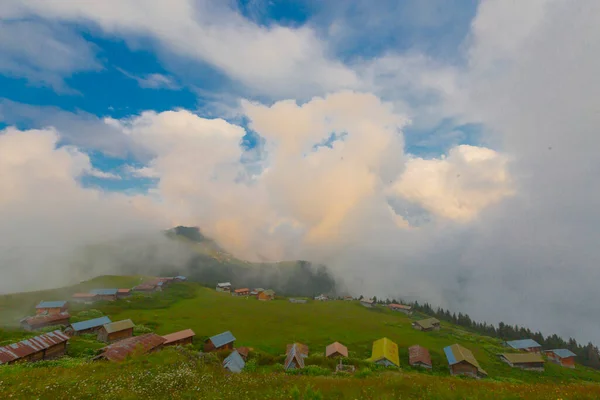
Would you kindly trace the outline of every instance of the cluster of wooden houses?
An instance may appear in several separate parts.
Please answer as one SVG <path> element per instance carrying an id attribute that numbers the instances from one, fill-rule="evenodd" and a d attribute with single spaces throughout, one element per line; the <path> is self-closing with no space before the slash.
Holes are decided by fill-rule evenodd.
<path id="1" fill-rule="evenodd" d="M 215 290 L 219 292 L 231 293 L 232 296 L 254 297 L 261 301 L 269 301 L 275 299 L 275 292 L 270 289 L 257 288 L 253 289 L 245 288 L 233 289 L 231 282 L 223 282 L 217 284 Z"/>

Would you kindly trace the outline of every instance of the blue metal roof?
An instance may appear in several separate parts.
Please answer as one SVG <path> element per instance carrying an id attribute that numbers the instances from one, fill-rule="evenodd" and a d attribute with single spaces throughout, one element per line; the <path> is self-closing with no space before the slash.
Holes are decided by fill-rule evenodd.
<path id="1" fill-rule="evenodd" d="M 444 350 L 446 356 L 448 360 L 449 365 L 453 365 L 457 363 L 457 361 L 452 351 L 451 346 L 447 346 L 449 347 L 445 347 Z"/>
<path id="2" fill-rule="evenodd" d="M 515 340 L 506 342 L 507 345 L 515 349 L 524 349 L 534 347 L 541 347 L 541 345 L 534 340 L 532 339 L 523 339 L 521 340 Z"/>
<path id="3" fill-rule="evenodd" d="M 218 348 L 223 346 L 236 340 L 235 338 L 230 331 L 226 331 L 226 332 L 210 337 L 210 339 L 214 346 Z"/>
<path id="4" fill-rule="evenodd" d="M 115 288 L 111 288 L 109 289 L 94 289 L 90 291 L 91 294 L 102 295 L 116 295 L 118 291 L 119 290 Z"/>
<path id="5" fill-rule="evenodd" d="M 240 354 L 236 351 L 233 351 L 223 362 L 223 366 L 228 369 L 232 372 L 238 373 L 241 372 L 245 365 L 245 363 L 243 359 Z"/>
<path id="6" fill-rule="evenodd" d="M 71 324 L 72 327 L 76 332 L 92 328 L 99 327 L 112 322 L 107 315 L 103 317 L 97 318 L 85 321 L 75 323 Z"/>
<path id="7" fill-rule="evenodd" d="M 561 358 L 573 357 L 577 355 L 567 349 L 553 349 L 551 351 Z"/>
<path id="8" fill-rule="evenodd" d="M 184 276 L 176 276 L 175 279 L 183 280 L 187 280 L 188 279 Z"/>
<path id="9" fill-rule="evenodd" d="M 61 308 L 65 306 L 67 302 L 65 301 L 42 301 L 35 307 L 38 308 Z"/>

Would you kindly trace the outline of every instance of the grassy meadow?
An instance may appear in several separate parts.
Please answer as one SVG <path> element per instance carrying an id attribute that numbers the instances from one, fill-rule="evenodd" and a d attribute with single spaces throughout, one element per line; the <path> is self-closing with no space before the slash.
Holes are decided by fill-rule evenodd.
<path id="1" fill-rule="evenodd" d="M 246 372 L 239 375 L 227 375 L 218 366 L 218 360 L 198 360 L 193 349 L 167 349 L 155 354 L 135 358 L 119 365 L 103 362 L 89 363 L 89 358 L 103 345 L 88 335 L 71 339 L 66 359 L 35 364 L 0 367 L 0 393 L 19 398 L 100 398 L 137 398 L 142 396 L 152 398 L 266 398 L 399 399 L 403 398 L 476 399 L 587 399 L 600 398 L 600 372 L 579 366 L 574 371 L 548 362 L 544 373 L 514 369 L 498 360 L 496 354 L 505 351 L 499 340 L 477 335 L 446 323 L 439 332 L 419 332 L 410 327 L 414 318 L 382 308 L 367 309 L 355 301 L 309 302 L 305 304 L 293 304 L 282 298 L 263 303 L 252 298 L 234 297 L 193 283 L 174 284 L 162 293 L 87 306 L 72 305 L 72 314 L 76 315 L 87 308 L 94 308 L 114 320 L 129 319 L 161 335 L 191 327 L 196 333 L 196 351 L 204 338 L 229 329 L 237 339 L 236 346 L 249 346 L 254 350 Z M 142 277 L 102 277 L 70 288 L 0 297 L 0 320 L 12 322 L 31 312 L 39 300 L 56 300 L 67 297 L 72 293 L 94 287 L 129 287 L 139 282 Z M 457 342 L 472 351 L 490 377 L 479 381 L 449 375 L 443 347 Z M 400 345 L 401 370 L 377 368 L 364 361 L 370 354 L 372 341 L 386 336 Z M 305 376 L 282 373 L 281 365 L 286 345 L 295 341 L 306 343 L 310 349 Z M 325 345 L 337 340 L 349 347 L 350 362 L 358 367 L 356 376 L 336 376 L 331 373 L 334 363 L 323 357 Z M 415 343 L 429 348 L 434 366 L 432 371 L 421 371 L 408 366 L 407 348 Z M 34 335 L 14 328 L 11 323 L 5 323 L 6 329 L 0 329 L 0 346 Z M 168 382 L 163 389 L 157 382 Z"/>

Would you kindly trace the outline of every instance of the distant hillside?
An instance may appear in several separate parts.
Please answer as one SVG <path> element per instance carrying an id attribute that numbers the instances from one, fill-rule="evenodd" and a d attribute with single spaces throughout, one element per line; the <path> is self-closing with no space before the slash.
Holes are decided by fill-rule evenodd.
<path id="1" fill-rule="evenodd" d="M 179 226 L 165 232 L 168 238 L 187 244 L 194 254 L 183 269 L 179 266 L 164 272 L 168 274 L 185 273 L 192 280 L 211 286 L 219 282 L 228 281 L 237 286 L 273 288 L 278 293 L 297 296 L 311 296 L 323 293 L 335 293 L 336 289 L 335 281 L 324 265 L 315 265 L 306 261 L 290 261 L 274 263 L 252 263 L 238 259 L 224 250 L 213 240 L 207 237 L 196 227 L 189 227 Z"/>

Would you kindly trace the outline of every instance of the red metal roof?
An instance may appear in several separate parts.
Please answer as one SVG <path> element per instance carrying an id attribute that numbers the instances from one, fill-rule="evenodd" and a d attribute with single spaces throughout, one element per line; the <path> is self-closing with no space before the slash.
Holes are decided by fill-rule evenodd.
<path id="1" fill-rule="evenodd" d="M 153 333 L 149 333 L 140 336 L 132 337 L 114 343 L 102 349 L 102 353 L 94 359 L 99 359 L 101 358 L 117 362 L 122 361 L 129 355 L 135 352 L 146 353 L 164 344 L 166 340 L 162 337 Z"/>
<path id="2" fill-rule="evenodd" d="M 76 293 L 71 296 L 74 298 L 92 298 L 96 296 L 96 294 L 88 293 Z"/>
<path id="3" fill-rule="evenodd" d="M 166 345 L 174 342 L 192 337 L 196 336 L 195 335 L 194 331 L 191 329 L 188 329 L 162 336 L 165 340 L 166 340 L 164 344 Z"/>
<path id="4" fill-rule="evenodd" d="M 248 288 L 240 288 L 242 289 L 237 289 L 233 292 L 238 293 L 244 292 L 248 292 L 251 290 Z"/>
<path id="5" fill-rule="evenodd" d="M 397 304 L 394 303 L 389 305 L 389 308 L 395 308 L 409 310 L 413 307 L 407 305 Z"/>
<path id="6" fill-rule="evenodd" d="M 250 350 L 248 347 L 240 347 L 235 349 L 237 350 L 237 351 L 242 357 L 247 358 Z"/>
<path id="7" fill-rule="evenodd" d="M 0 364 L 8 363 L 30 355 L 64 342 L 68 341 L 69 337 L 59 330 L 57 330 L 52 332 L 37 336 L 33 338 L 21 341 L 17 343 L 1 347 L 0 348 Z"/>
<path id="8" fill-rule="evenodd" d="M 128 293 L 132 290 L 130 289 L 118 289 L 118 293 Z"/>
<path id="9" fill-rule="evenodd" d="M 416 363 L 420 362 L 427 365 L 432 366 L 431 357 L 429 351 L 425 348 L 418 345 L 409 347 L 409 365 L 413 365 Z"/>
<path id="10" fill-rule="evenodd" d="M 52 322 L 64 320 L 70 318 L 70 314 L 67 312 L 61 312 L 63 313 L 40 315 L 33 316 L 25 318 L 21 321 L 31 326 L 41 326 L 51 324 Z"/>
<path id="11" fill-rule="evenodd" d="M 328 357 L 333 354 L 338 353 L 344 357 L 348 357 L 348 351 L 347 347 L 338 342 L 334 342 L 326 347 L 326 357 Z"/>

